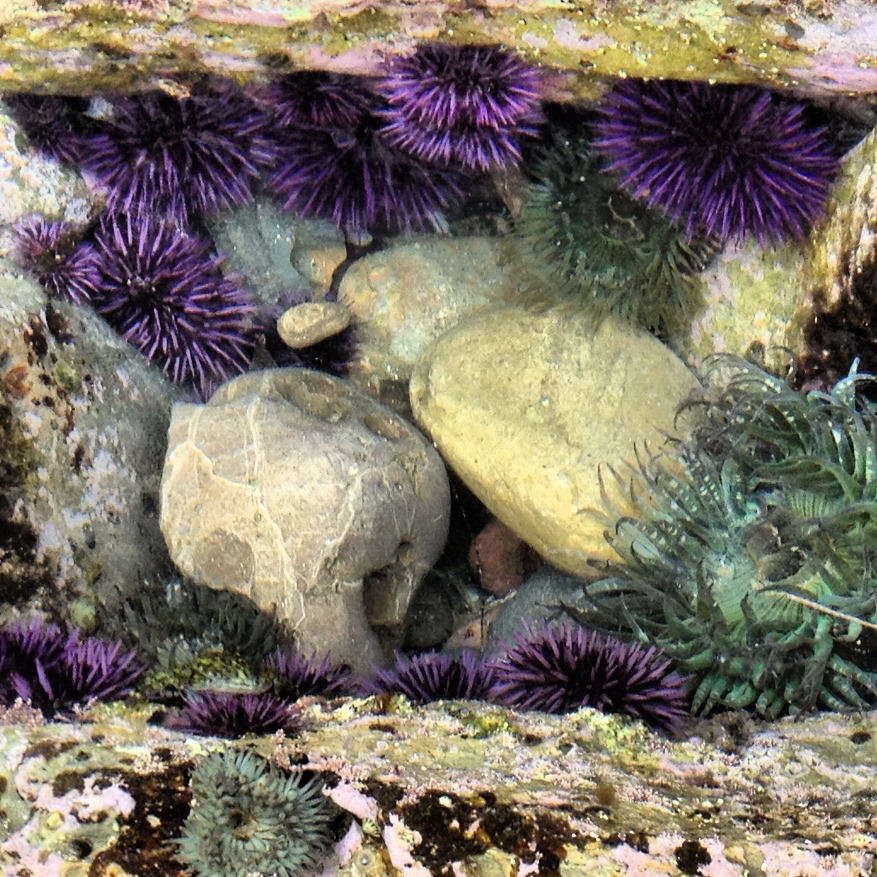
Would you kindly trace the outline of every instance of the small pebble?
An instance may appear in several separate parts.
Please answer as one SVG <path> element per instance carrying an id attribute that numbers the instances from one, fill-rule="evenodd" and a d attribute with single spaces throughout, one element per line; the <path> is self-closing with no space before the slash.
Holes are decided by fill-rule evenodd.
<path id="1" fill-rule="evenodd" d="M 346 306 L 337 302 L 306 302 L 295 306 L 284 312 L 278 320 L 277 329 L 282 340 L 292 349 L 306 348 L 342 332 L 350 325 L 351 315 Z"/>

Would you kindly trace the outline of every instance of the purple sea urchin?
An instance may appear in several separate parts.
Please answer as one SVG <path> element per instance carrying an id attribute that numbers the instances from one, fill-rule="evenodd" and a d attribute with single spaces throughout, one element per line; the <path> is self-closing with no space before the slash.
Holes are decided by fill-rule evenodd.
<path id="1" fill-rule="evenodd" d="M 354 678 L 351 668 L 343 664 L 334 664 L 328 656 L 318 660 L 316 656 L 305 656 L 290 646 L 281 646 L 264 659 L 264 666 L 277 677 L 277 684 L 281 693 L 293 701 L 301 697 L 318 695 L 329 696 L 350 693 L 354 687 Z"/>
<path id="2" fill-rule="evenodd" d="M 9 108 L 12 116 L 36 151 L 64 163 L 78 164 L 82 158 L 85 139 L 88 130 L 95 125 L 84 114 L 89 104 L 88 98 L 55 95 L 21 94 L 5 95 L 3 99 Z"/>
<path id="3" fill-rule="evenodd" d="M 19 697 L 42 711 L 48 718 L 94 700 L 116 699 L 127 693 L 146 668 L 136 661 L 135 651 L 124 651 L 121 642 L 109 643 L 96 638 L 83 638 L 77 629 L 65 636 L 54 624 L 45 625 L 37 619 L 28 628 L 18 623 L 0 629 L 0 703 L 7 706 Z"/>
<path id="4" fill-rule="evenodd" d="M 342 128 L 355 126 L 364 113 L 370 110 L 374 102 L 374 96 L 363 87 L 361 79 L 357 77 L 318 71 L 301 71 L 285 75 L 273 82 L 264 93 L 264 104 L 275 124 L 281 127 L 298 128 Z"/>
<path id="5" fill-rule="evenodd" d="M 502 657 L 491 664 L 497 678 L 491 690 L 491 700 L 516 708 L 562 714 L 587 706 L 607 712 L 625 714 L 641 720 L 655 729 L 676 732 L 687 714 L 686 678 L 670 670 L 670 662 L 654 647 L 631 643 L 568 623 L 545 625 L 535 630 L 525 629 Z"/>
<path id="6" fill-rule="evenodd" d="M 127 340 L 151 360 L 156 361 L 173 381 L 195 385 L 206 398 L 214 384 L 246 370 L 251 350 L 248 325 L 253 309 L 249 295 L 219 271 L 220 257 L 211 255 L 208 240 L 184 235 L 165 223 L 159 223 L 137 215 L 104 218 L 95 237 L 100 260 L 101 289 L 94 302 L 98 311 Z"/>
<path id="7" fill-rule="evenodd" d="M 184 710 L 173 720 L 173 727 L 193 733 L 233 739 L 241 737 L 248 733 L 263 734 L 283 730 L 289 732 L 297 730 L 299 726 L 299 716 L 291 707 L 289 701 L 271 691 L 253 692 L 200 691 L 186 693 Z"/>
<path id="8" fill-rule="evenodd" d="M 410 657 L 398 654 L 393 668 L 378 670 L 370 687 L 377 692 L 402 693 L 414 704 L 423 704 L 439 700 L 471 700 L 486 699 L 494 682 L 494 669 L 472 651 L 464 651 L 459 658 L 442 653 L 424 653 Z"/>
<path id="9" fill-rule="evenodd" d="M 114 213 L 144 206 L 186 221 L 191 210 L 210 214 L 249 201 L 259 172 L 259 160 L 269 148 L 265 135 L 266 121 L 256 105 L 232 84 L 220 81 L 196 87 L 188 97 L 178 98 L 159 92 L 116 98 L 113 103 L 115 115 L 106 130 L 92 139 L 83 157 L 84 165 L 107 190 L 108 208 Z"/>
<path id="10" fill-rule="evenodd" d="M 284 208 L 306 216 L 315 216 L 331 220 L 339 227 L 386 231 L 444 227 L 444 211 L 462 199 L 463 189 L 458 175 L 450 171 L 428 168 L 410 156 L 390 146 L 379 133 L 380 119 L 365 111 L 355 125 L 333 128 L 284 128 L 276 146 L 277 162 L 267 182 Z"/>
<path id="11" fill-rule="evenodd" d="M 458 46 L 429 43 L 418 47 L 411 56 L 394 61 L 387 76 L 379 86 L 388 103 L 382 132 L 392 144 L 426 161 L 446 166 L 457 163 L 469 168 L 483 170 L 517 161 L 521 158 L 517 142 L 519 136 L 533 133 L 538 117 L 539 73 L 514 54 L 494 46 Z"/>
<path id="12" fill-rule="evenodd" d="M 617 83 L 604 99 L 595 147 L 609 158 L 609 169 L 621 175 L 623 188 L 675 221 L 684 220 L 689 238 L 699 231 L 726 239 L 751 235 L 764 244 L 791 236 L 801 238 L 822 212 L 838 161 L 824 129 L 807 125 L 804 118 L 805 105 L 753 86 L 713 85 L 701 82 L 627 80 Z"/>
<path id="13" fill-rule="evenodd" d="M 322 792 L 324 783 L 315 776 L 307 779 L 302 773 L 286 774 L 266 759 L 251 752 L 228 751 L 209 755 L 197 763 L 191 779 L 192 807 L 178 844 L 177 859 L 196 877 L 246 877 L 253 874 L 269 874 L 278 877 L 303 877 L 317 873 L 318 860 L 331 841 L 330 824 L 335 811 L 332 803 Z"/>
<path id="14" fill-rule="evenodd" d="M 80 241 L 78 232 L 63 222 L 45 220 L 41 217 L 33 217 L 15 226 L 17 237 L 16 257 L 19 264 L 35 277 L 49 295 L 79 304 L 90 301 L 98 288 L 101 278 L 96 251 L 91 244 Z"/>

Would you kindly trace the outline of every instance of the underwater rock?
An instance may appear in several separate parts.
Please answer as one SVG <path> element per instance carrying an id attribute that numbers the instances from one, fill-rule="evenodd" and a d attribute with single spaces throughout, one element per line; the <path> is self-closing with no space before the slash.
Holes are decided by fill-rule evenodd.
<path id="1" fill-rule="evenodd" d="M 874 171 L 877 154 L 877 132 L 872 132 L 848 154 L 843 165 L 840 181 L 829 204 L 827 217 L 813 236 L 806 269 L 806 292 L 796 321 L 803 332 L 804 348 L 801 359 L 800 380 L 811 387 L 830 386 L 848 373 L 854 358 L 859 358 L 859 372 L 877 373 L 877 332 L 874 327 L 877 279 L 877 176 Z"/>
<path id="2" fill-rule="evenodd" d="M 11 225 L 32 214 L 41 214 L 47 219 L 62 219 L 84 225 L 91 214 L 95 197 L 87 188 L 82 178 L 76 170 L 26 148 L 28 141 L 0 102 L 0 227 Z M 0 245 L 0 253 L 7 254 L 4 240 Z"/>
<path id="3" fill-rule="evenodd" d="M 305 348 L 338 334 L 348 328 L 351 318 L 348 309 L 338 302 L 325 302 L 305 302 L 290 308 L 283 313 L 277 323 L 277 331 L 283 342 L 293 349 Z"/>
<path id="4" fill-rule="evenodd" d="M 207 225 L 217 250 L 226 256 L 226 273 L 232 271 L 241 277 L 258 302 L 275 301 L 282 293 L 307 287 L 305 280 L 291 263 L 291 253 L 302 225 L 300 220 L 282 211 L 268 199 L 260 197 L 252 204 L 237 207 L 207 221 Z"/>
<path id="5" fill-rule="evenodd" d="M 273 0 L 269 3 L 244 0 L 125 0 L 109 6 L 105 0 L 77 0 L 60 4 L 26 0 L 0 7 L 0 25 L 4 29 L 0 83 L 3 87 L 36 90 L 66 89 L 76 94 L 95 89 L 130 91 L 152 87 L 178 88 L 174 73 L 189 81 L 207 73 L 244 78 L 264 75 L 280 62 L 296 69 L 334 69 L 339 72 L 374 75 L 388 56 L 407 54 L 414 40 L 444 40 L 455 43 L 501 44 L 569 72 L 570 87 L 582 93 L 594 87 L 594 77 L 647 75 L 657 78 L 709 78 L 721 81 L 769 83 L 822 94 L 869 93 L 877 88 L 873 59 L 874 6 L 861 0 L 796 3 L 704 3 L 700 0 L 654 0 L 648 4 L 617 0 L 581 0 L 575 5 L 549 0 L 494 0 L 484 6 L 437 0 L 364 4 L 359 0 Z"/>
<path id="6" fill-rule="evenodd" d="M 306 369 L 280 369 L 246 374 L 221 387 L 205 405 L 181 404 L 174 407 L 162 485 L 161 524 L 171 555 L 180 570 L 198 583 L 239 592 L 290 625 L 302 653 L 319 652 L 364 671 L 382 658 L 381 636 L 389 646 L 397 645 L 403 632 L 405 613 L 414 591 L 443 548 L 448 530 L 449 490 L 445 470 L 436 452 L 411 425 L 343 381 Z"/>
<path id="7" fill-rule="evenodd" d="M 43 291 L 0 260 L 0 484 L 0 600 L 21 610 L 28 607 L 48 609 L 74 626 L 91 627 L 96 604 L 143 587 L 144 581 L 160 581 L 170 574 L 171 566 L 155 515 L 171 402 L 177 393 L 163 377 L 89 309 L 46 298 Z"/>
<path id="8" fill-rule="evenodd" d="M 290 258 L 293 267 L 310 283 L 320 289 L 328 290 L 332 283 L 335 272 L 347 257 L 347 246 L 344 233 L 331 221 L 311 217 L 303 219 L 299 219 Z"/>
<path id="9" fill-rule="evenodd" d="M 652 336 L 607 319 L 596 332 L 586 319 L 569 306 L 541 312 L 507 305 L 467 319 L 439 338 L 417 367 L 411 381 L 411 403 L 416 418 L 433 439 L 447 462 L 491 511 L 548 561 L 571 573 L 594 577 L 593 560 L 616 558 L 603 536 L 607 521 L 602 514 L 600 467 L 614 467 L 633 456 L 635 445 L 657 447 L 684 426 L 684 419 L 674 426 L 676 407 L 698 384 L 684 364 Z"/>
<path id="10" fill-rule="evenodd" d="M 525 713 L 473 702 L 451 702 L 415 708 L 395 698 L 396 709 L 369 698 L 306 708 L 306 726 L 297 737 L 253 737 L 242 743 L 197 738 L 146 724 L 153 708 L 91 709 L 85 721 L 56 725 L 0 724 L 0 872 L 11 875 L 181 875 L 176 855 L 188 815 L 202 806 L 237 820 L 243 840 L 251 830 L 269 852 L 277 834 L 271 818 L 248 825 L 241 810 L 247 799 L 230 773 L 222 789 L 205 789 L 207 800 L 193 799 L 193 778 L 219 756 L 267 759 L 283 777 L 311 770 L 343 813 L 333 827 L 334 840 L 324 873 L 347 877 L 465 874 L 469 877 L 639 875 L 769 875 L 773 877 L 858 877 L 872 873 L 877 850 L 872 802 L 877 774 L 877 721 L 874 713 L 799 717 L 767 726 L 730 713 L 697 725 L 689 739 L 671 740 L 648 731 L 641 723 L 587 709 L 563 716 Z"/>
<path id="11" fill-rule="evenodd" d="M 543 622 L 559 621 L 569 617 L 568 609 L 584 611 L 588 605 L 584 597 L 583 583 L 581 579 L 546 565 L 534 573 L 516 590 L 511 598 L 503 603 L 489 625 L 486 638 L 485 651 L 490 654 L 502 651 L 502 644 L 514 643 L 516 636 L 523 632 L 525 624 L 535 630 Z"/>
<path id="12" fill-rule="evenodd" d="M 480 587 L 494 596 L 504 597 L 515 591 L 540 565 L 539 559 L 528 545 L 503 523 L 494 517 L 485 525 L 473 539 L 468 552 L 468 564 L 470 569 L 477 577 Z"/>
<path id="13" fill-rule="evenodd" d="M 766 249 L 751 240 L 740 244 L 730 243 L 703 272 L 705 307 L 695 318 L 687 337 L 681 345 L 690 360 L 697 364 L 714 352 L 725 352 L 743 356 L 765 353 L 768 365 L 784 369 L 788 360 L 788 351 L 798 351 L 801 345 L 801 327 L 795 319 L 805 287 L 804 258 L 800 244 L 782 244 Z"/>
<path id="14" fill-rule="evenodd" d="M 497 238 L 474 237 L 456 239 L 432 238 L 404 241 L 359 259 L 345 273 L 339 289 L 339 299 L 349 306 L 356 326 L 359 351 L 352 366 L 351 379 L 360 385 L 374 387 L 383 381 L 406 382 L 417 362 L 430 343 L 464 316 L 504 298 L 509 285 L 509 268 L 501 265 L 501 246 Z"/>

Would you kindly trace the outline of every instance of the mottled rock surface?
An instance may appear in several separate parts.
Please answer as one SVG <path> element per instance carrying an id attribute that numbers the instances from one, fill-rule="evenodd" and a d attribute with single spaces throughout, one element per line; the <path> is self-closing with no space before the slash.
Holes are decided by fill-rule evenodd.
<path id="1" fill-rule="evenodd" d="M 136 591 L 171 574 L 171 566 L 156 519 L 160 475 L 172 400 L 178 395 L 158 369 L 151 366 L 89 309 L 47 300 L 41 289 L 0 259 L 0 557 L 0 605 L 34 606 L 88 627 L 97 603 Z"/>
<path id="2" fill-rule="evenodd" d="M 715 352 L 727 352 L 746 357 L 752 351 L 766 351 L 768 363 L 783 370 L 788 361 L 788 351 L 799 351 L 801 344 L 801 328 L 796 318 L 803 297 L 805 256 L 799 243 L 764 248 L 752 240 L 739 244 L 729 244 L 704 273 L 705 309 L 696 318 L 682 347 L 694 364 Z"/>
<path id="3" fill-rule="evenodd" d="M 323 776 L 340 811 L 335 843 L 315 877 L 398 877 L 542 875 L 546 877 L 684 877 L 865 877 L 877 863 L 877 823 L 873 804 L 877 770 L 877 720 L 874 713 L 845 716 L 826 714 L 763 725 L 732 715 L 699 724 L 690 738 L 674 742 L 655 736 L 641 725 L 586 709 L 563 717 L 517 713 L 481 704 L 456 702 L 414 709 L 396 698 L 382 709 L 374 700 L 305 705 L 303 733 L 294 737 L 251 738 L 237 743 L 184 735 L 145 725 L 152 708 L 92 710 L 87 722 L 67 725 L 0 724 L 0 870 L 10 877 L 53 875 L 106 877 L 144 874 L 184 877 L 173 850 L 192 802 L 188 779 L 197 760 L 228 747 L 251 749 L 288 770 L 305 766 Z"/>
<path id="4" fill-rule="evenodd" d="M 574 4 L 548 0 L 494 0 L 476 5 L 440 0 L 385 0 L 377 5 L 354 0 L 262 0 L 118 0 L 70 0 L 64 3 L 25 0 L 1 5 L 0 86 L 11 89 L 54 89 L 82 93 L 90 89 L 121 90 L 165 86 L 175 73 L 188 77 L 212 73 L 242 77 L 266 76 L 281 60 L 298 69 L 319 68 L 374 75 L 387 57 L 408 51 L 415 40 L 490 43 L 510 46 L 553 69 L 565 71 L 549 92 L 594 93 L 596 76 L 647 76 L 766 83 L 824 94 L 873 92 L 877 86 L 874 33 L 877 14 L 870 0 L 792 0 L 746 3 L 731 0 L 579 0 Z"/>
<path id="5" fill-rule="evenodd" d="M 400 640 L 407 606 L 421 578 L 438 557 L 448 532 L 449 492 L 444 466 L 435 451 L 412 426 L 345 382 L 304 368 L 249 373 L 223 385 L 205 405 L 175 405 L 169 433 L 169 448 L 162 482 L 161 527 L 178 569 L 201 584 L 238 591 L 291 625 L 301 651 L 327 653 L 364 671 L 384 656 L 376 628 L 391 646 Z"/>
<path id="6" fill-rule="evenodd" d="M 253 204 L 238 207 L 208 221 L 208 228 L 217 250 L 226 256 L 225 268 L 237 274 L 259 303 L 276 301 L 282 294 L 307 288 L 307 281 L 293 266 L 291 260 L 292 249 L 303 225 L 297 217 L 282 211 L 272 201 L 259 197 Z"/>
<path id="7" fill-rule="evenodd" d="M 602 535 L 608 523 L 603 516 L 599 467 L 618 467 L 633 457 L 635 445 L 657 448 L 674 429 L 674 415 L 678 405 L 698 384 L 684 364 L 653 337 L 607 320 L 596 333 L 588 321 L 568 306 L 540 312 L 507 305 L 466 320 L 442 336 L 420 362 L 411 380 L 411 401 L 416 418 L 433 439 L 448 463 L 492 512 L 551 563 L 576 574 L 593 575 L 589 561 L 614 557 Z"/>

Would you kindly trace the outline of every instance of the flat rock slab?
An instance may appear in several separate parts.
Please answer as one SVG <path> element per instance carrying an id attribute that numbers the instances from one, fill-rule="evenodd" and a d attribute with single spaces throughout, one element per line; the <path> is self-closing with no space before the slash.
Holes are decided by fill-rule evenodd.
<path id="1" fill-rule="evenodd" d="M 762 725 L 731 714 L 698 725 L 698 735 L 676 743 L 650 733 L 640 724 L 586 709 L 567 716 L 519 713 L 475 703 L 452 702 L 415 709 L 396 699 L 381 706 L 374 700 L 308 704 L 304 710 L 306 729 L 298 736 L 251 737 L 244 742 L 197 738 L 146 725 L 154 707 L 93 709 L 82 723 L 44 725 L 7 713 L 0 725 L 0 870 L 14 877 L 42 875 L 136 877 L 148 861 L 151 875 L 184 877 L 172 854 L 192 802 L 189 780 L 194 764 L 209 753 L 231 748 L 251 750 L 287 768 L 301 765 L 324 775 L 334 801 L 348 816 L 339 820 L 339 839 L 315 877 L 430 877 L 441 874 L 489 877 L 532 874 L 547 877 L 824 877 L 860 877 L 873 873 L 877 852 L 874 792 L 877 775 L 877 724 L 874 713 L 845 716 L 826 714 Z"/>

